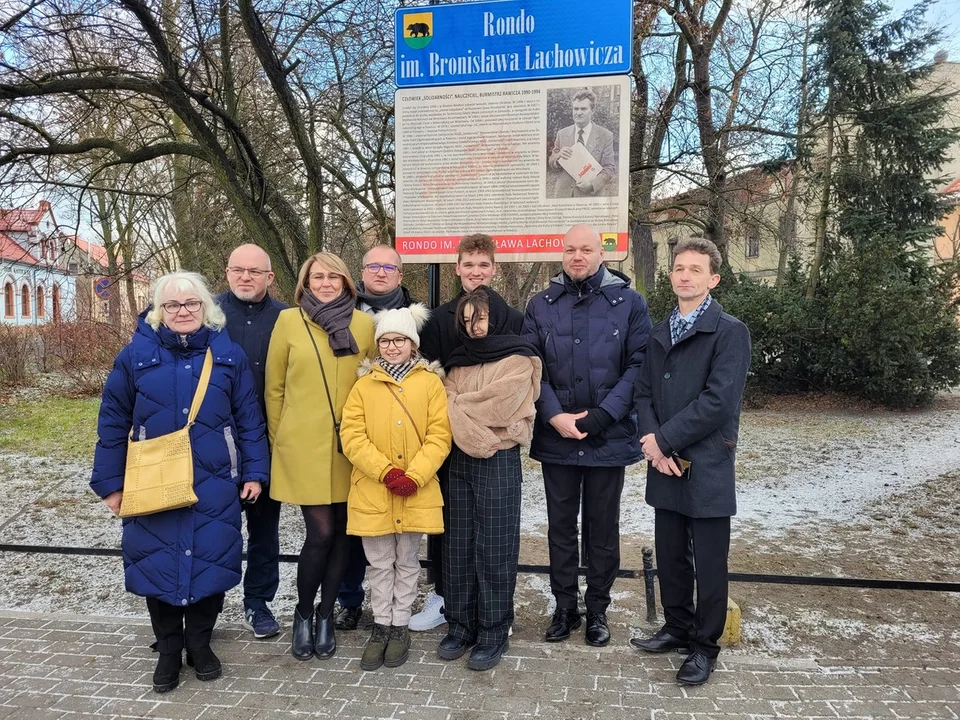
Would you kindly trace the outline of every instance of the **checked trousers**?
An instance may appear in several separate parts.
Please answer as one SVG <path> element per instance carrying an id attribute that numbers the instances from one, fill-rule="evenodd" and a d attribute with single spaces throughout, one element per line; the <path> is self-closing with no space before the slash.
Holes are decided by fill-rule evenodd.
<path id="1" fill-rule="evenodd" d="M 490 458 L 473 458 L 454 446 L 451 452 L 448 492 L 449 521 L 444 534 L 444 602 L 449 634 L 458 638 L 477 642 L 482 645 L 498 645 L 506 639 L 514 618 L 514 600 L 519 552 L 520 510 L 522 472 L 519 447 L 500 450 Z"/>

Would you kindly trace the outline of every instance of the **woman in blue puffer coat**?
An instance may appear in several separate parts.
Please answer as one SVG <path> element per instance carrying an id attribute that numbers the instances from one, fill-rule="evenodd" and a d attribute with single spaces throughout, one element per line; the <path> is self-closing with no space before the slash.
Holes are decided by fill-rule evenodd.
<path id="1" fill-rule="evenodd" d="M 126 590 L 145 597 L 160 655 L 153 679 L 154 691 L 165 692 L 178 686 L 184 646 L 199 680 L 213 680 L 221 675 L 221 663 L 210 647 L 211 632 L 223 605 L 224 593 L 241 582 L 241 501 L 254 502 L 268 479 L 269 459 L 264 420 L 256 397 L 254 380 L 244 353 L 222 329 L 226 321 L 200 274 L 176 271 L 155 282 L 152 309 L 142 315 L 131 342 L 119 354 L 103 391 L 91 488 L 117 514 L 122 500 L 128 437 L 136 441 L 165 435 L 185 427 L 208 347 L 214 360 L 209 385 L 190 433 L 194 465 L 194 489 L 199 501 L 192 506 L 123 520 L 122 545 Z"/>

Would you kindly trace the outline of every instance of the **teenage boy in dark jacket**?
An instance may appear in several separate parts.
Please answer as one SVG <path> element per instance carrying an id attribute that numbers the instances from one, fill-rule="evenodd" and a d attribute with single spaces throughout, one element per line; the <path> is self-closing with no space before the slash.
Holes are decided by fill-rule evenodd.
<path id="1" fill-rule="evenodd" d="M 652 638 L 630 640 L 635 647 L 650 652 L 684 651 L 690 653 L 677 673 L 677 682 L 688 686 L 706 683 L 716 663 L 727 610 L 730 517 L 736 513 L 735 478 L 735 450 L 738 438 L 740 410 L 751 353 L 749 331 L 741 321 L 725 313 L 709 292 L 720 281 L 721 254 L 711 241 L 695 237 L 676 244 L 670 278 L 679 303 L 670 316 L 652 330 L 645 364 L 637 384 L 637 402 L 644 455 L 648 462 L 646 502 L 655 508 L 655 541 L 661 598 L 667 622 Z M 694 586 L 698 597 L 694 606 Z"/>
<path id="2" fill-rule="evenodd" d="M 583 497 L 583 514 L 587 540 L 586 643 L 603 647 L 611 640 L 606 615 L 612 585 L 620 568 L 619 511 L 626 467 L 641 458 L 633 392 L 646 350 L 651 323 L 645 301 L 625 277 L 604 267 L 601 237 L 595 228 L 583 224 L 572 227 L 564 238 L 563 270 L 527 306 L 522 337 L 539 349 L 545 365 L 530 454 L 542 464 L 547 505 L 551 588 L 558 606 L 544 638 L 548 643 L 564 640 L 583 623 L 577 608 L 577 521 Z"/>
<path id="3" fill-rule="evenodd" d="M 495 242 L 489 235 L 478 233 L 465 236 L 458 242 L 458 258 L 455 268 L 456 275 L 460 278 L 462 289 L 453 299 L 433 310 L 427 324 L 420 334 L 421 341 L 420 352 L 427 359 L 445 365 L 454 351 L 463 344 L 456 330 L 456 308 L 463 294 L 483 285 L 489 287 L 496 273 Z M 433 564 L 427 578 L 435 582 L 435 591 L 428 596 L 423 610 L 410 618 L 410 630 L 423 632 L 445 623 L 443 602 L 442 567 L 442 535 L 429 535 L 428 539 L 429 555 Z M 510 307 L 506 331 L 519 335 L 524 315 Z M 438 475 L 442 491 L 446 497 L 448 466 L 445 462 Z"/>
<path id="4" fill-rule="evenodd" d="M 270 258 L 264 250 L 252 243 L 238 246 L 231 254 L 225 271 L 230 290 L 218 296 L 217 301 L 227 317 L 227 330 L 231 339 L 243 348 L 254 376 L 258 401 L 265 418 L 264 389 L 266 359 L 270 338 L 279 313 L 288 306 L 268 295 L 268 288 L 274 280 Z M 279 521 L 281 504 L 270 497 L 268 492 L 262 492 L 255 504 L 245 504 L 248 536 L 247 547 L 248 559 L 243 579 L 244 597 L 244 626 L 260 639 L 278 635 L 280 628 L 268 605 L 274 598 L 279 584 Z"/>

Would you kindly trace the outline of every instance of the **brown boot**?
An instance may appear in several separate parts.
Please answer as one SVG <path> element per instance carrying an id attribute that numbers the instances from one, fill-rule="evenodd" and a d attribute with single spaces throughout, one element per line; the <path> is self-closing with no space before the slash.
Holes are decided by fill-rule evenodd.
<path id="1" fill-rule="evenodd" d="M 360 663 L 361 669 L 368 671 L 372 671 L 378 669 L 384 662 L 384 656 L 388 643 L 390 630 L 387 626 L 375 623 L 372 630 L 370 637 L 362 655 Z"/>
<path id="2" fill-rule="evenodd" d="M 407 661 L 411 642 L 409 630 L 407 626 L 394 626 L 390 628 L 389 636 L 389 640 L 384 653 L 384 665 L 391 668 L 399 667 Z"/>

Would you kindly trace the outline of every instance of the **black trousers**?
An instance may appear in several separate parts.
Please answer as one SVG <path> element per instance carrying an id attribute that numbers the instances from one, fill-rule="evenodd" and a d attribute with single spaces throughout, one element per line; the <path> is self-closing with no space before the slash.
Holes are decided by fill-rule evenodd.
<path id="1" fill-rule="evenodd" d="M 470 457 L 454 446 L 451 453 L 448 491 L 449 521 L 444 534 L 444 607 L 450 635 L 465 640 L 475 640 L 482 645 L 499 645 L 506 639 L 514 618 L 514 601 L 519 553 L 522 467 L 519 447 L 502 450 L 485 459 Z"/>
<path id="2" fill-rule="evenodd" d="M 191 650 L 209 647 L 213 629 L 224 604 L 224 593 L 218 593 L 186 606 L 176 606 L 152 597 L 145 598 L 156 640 L 154 647 L 161 654 L 175 654 L 181 652 L 184 647 Z"/>
<path id="3" fill-rule="evenodd" d="M 445 599 L 443 561 L 443 534 L 427 535 L 427 558 L 432 562 L 427 574 L 427 581 L 435 584 L 434 592 Z M 449 514 L 448 484 L 449 480 L 450 457 L 448 455 L 438 471 L 438 480 L 443 500 L 442 516 L 445 528 L 449 526 L 450 519 Z"/>
<path id="4" fill-rule="evenodd" d="M 273 601 L 279 586 L 279 524 L 281 509 L 281 503 L 269 497 L 269 492 L 263 492 L 253 504 L 243 505 L 246 514 L 248 535 L 246 568 L 243 576 L 244 608 L 254 610 L 266 607 L 268 603 Z"/>
<path id="5" fill-rule="evenodd" d="M 723 632 L 726 618 L 728 591 L 728 559 L 730 540 L 730 517 L 692 518 L 672 511 L 657 509 L 655 513 L 655 544 L 657 563 L 657 574 L 666 621 L 663 628 L 679 639 L 689 639 L 692 650 L 699 650 L 710 658 L 716 658 L 719 652 L 718 642 Z M 693 597 L 696 589 L 696 605 Z"/>
<path id="6" fill-rule="evenodd" d="M 357 608 L 362 606 L 365 594 L 362 586 L 368 564 L 360 536 L 348 536 L 349 553 L 344 575 L 339 588 L 338 601 L 342 608 Z"/>
<path id="7" fill-rule="evenodd" d="M 583 503 L 583 524 L 586 531 L 587 569 L 586 577 L 588 588 L 584 599 L 588 613 L 605 612 L 610 602 L 610 591 L 620 567 L 620 545 L 619 530 L 620 500 L 623 488 L 625 467 L 587 467 L 547 464 L 542 464 L 548 517 L 548 536 L 551 588 L 559 609 L 577 609 L 577 576 L 579 563 L 577 519 Z"/>

